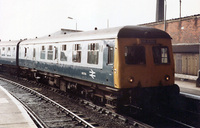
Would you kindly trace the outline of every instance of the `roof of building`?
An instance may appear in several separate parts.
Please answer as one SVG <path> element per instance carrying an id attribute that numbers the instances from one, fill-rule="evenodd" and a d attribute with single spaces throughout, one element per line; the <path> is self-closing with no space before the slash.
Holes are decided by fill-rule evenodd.
<path id="1" fill-rule="evenodd" d="M 185 17 L 177 18 L 166 20 L 167 23 L 179 21 L 187 20 L 191 19 L 200 18 L 200 14 L 196 14 L 196 15 L 187 16 Z M 164 19 L 163 21 L 156 22 L 144 23 L 146 24 L 141 24 L 138 26 L 145 26 L 145 25 L 149 26 L 157 24 L 163 24 L 164 23 Z"/>
<path id="2" fill-rule="evenodd" d="M 199 53 L 200 48 L 200 44 L 198 43 L 181 43 L 179 44 L 173 44 L 173 53 Z"/>

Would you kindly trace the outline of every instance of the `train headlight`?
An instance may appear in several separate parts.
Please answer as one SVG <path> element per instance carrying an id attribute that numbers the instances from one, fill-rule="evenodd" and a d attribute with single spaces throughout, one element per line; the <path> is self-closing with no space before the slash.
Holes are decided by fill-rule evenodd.
<path id="1" fill-rule="evenodd" d="M 130 77 L 129 80 L 130 83 L 133 83 L 134 82 L 134 78 L 132 77 Z"/>
<path id="2" fill-rule="evenodd" d="M 168 81 L 170 80 L 170 76 L 169 75 L 165 75 L 165 80 Z"/>

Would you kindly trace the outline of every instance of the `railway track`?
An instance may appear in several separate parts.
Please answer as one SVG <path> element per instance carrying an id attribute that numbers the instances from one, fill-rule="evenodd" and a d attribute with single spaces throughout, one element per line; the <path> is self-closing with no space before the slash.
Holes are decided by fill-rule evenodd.
<path id="1" fill-rule="evenodd" d="M 43 84 L 39 84 L 36 86 L 30 87 L 37 91 L 31 92 L 34 93 L 38 91 L 41 92 L 51 98 L 52 102 L 57 101 L 65 107 L 70 106 L 68 102 L 67 104 L 64 100 L 59 100 L 59 98 L 53 95 L 48 95 L 53 92 L 57 93 L 59 95 L 66 97 L 70 97 L 76 102 L 78 102 L 90 111 L 95 111 L 93 112 L 100 114 L 94 118 L 92 116 L 93 122 L 99 122 L 98 121 L 99 119 L 97 118 L 98 116 L 104 118 L 103 122 L 105 121 L 105 125 L 100 124 L 101 127 L 140 127 L 144 128 L 157 127 L 174 127 L 191 128 L 199 126 L 198 121 L 200 121 L 199 118 L 199 113 L 188 111 L 186 111 L 182 109 L 171 109 L 167 108 L 167 107 L 158 113 L 151 113 L 143 111 L 138 114 L 126 114 L 120 115 L 108 110 L 102 106 L 98 106 L 89 101 L 68 95 L 55 88 L 53 88 L 46 86 L 41 85 Z M 50 103 L 51 102 L 41 100 L 41 98 L 38 94 L 38 100 L 33 100 L 32 98 L 33 96 L 28 99 L 31 100 L 31 99 L 36 103 L 30 103 L 34 105 L 39 104 L 41 105 L 44 102 Z M 74 124 L 74 126 L 81 127 L 80 124 L 83 121 L 79 121 Z M 63 108 L 61 107 L 56 107 L 61 109 L 57 112 L 62 114 Z M 25 97 L 29 96 L 29 94 L 25 95 L 19 94 L 17 95 L 22 95 L 22 97 L 20 100 L 24 98 Z M 55 122 L 54 123 L 55 127 L 56 121 L 46 121 L 46 124 Z M 117 123 L 115 124 L 106 124 L 106 123 L 110 121 Z M 44 88 L 49 88 L 46 90 L 50 90 L 50 93 L 49 91 L 43 91 Z M 96 125 L 93 127 L 100 127 L 95 123 L 94 124 Z M 53 102 L 51 106 L 56 106 Z M 82 116 L 84 116 L 80 113 L 77 114 Z M 83 127 L 87 126 L 88 125 L 84 124 Z M 46 116 L 51 117 L 51 114 Z M 55 119 L 53 116 L 51 119 Z M 192 121 L 192 118 L 196 119 Z M 48 109 L 49 107 L 51 105 L 48 105 Z M 66 114 L 68 112 L 65 112 L 65 116 Z M 18 89 L 14 89 L 12 90 L 16 90 Z M 28 81 L 24 82 L 27 83 Z M 73 117 L 72 120 L 74 120 Z"/>
<path id="2" fill-rule="evenodd" d="M 109 128 L 114 127 L 135 128 L 135 127 L 140 128 L 150 128 L 152 127 L 148 125 L 139 121 L 126 116 L 123 116 L 113 112 L 103 107 L 93 104 L 92 102 L 77 98 L 70 95 L 67 95 L 58 89 L 46 86 L 42 84 L 37 84 L 32 81 L 27 81 L 26 79 L 22 80 L 19 80 L 15 79 L 17 83 L 12 80 L 8 80 L 4 78 L 0 77 L 0 85 L 6 89 L 19 100 L 25 105 L 23 106 L 29 106 L 28 110 L 33 112 L 40 124 L 44 124 L 44 126 L 51 127 L 60 127 L 59 125 L 64 125 L 65 123 L 70 124 L 70 122 L 66 122 L 65 120 L 63 124 L 62 123 L 62 118 L 69 115 L 71 116 L 73 121 L 75 120 L 75 124 L 69 125 L 66 127 L 76 127 L 74 126 L 81 127 L 107 127 Z M 79 119 L 75 119 L 76 116 L 72 115 L 72 117 L 70 113 L 71 112 L 65 111 L 65 108 L 68 108 L 74 113 L 88 122 L 90 124 L 85 124 L 84 121 L 83 121 Z M 75 106 L 71 101 L 67 100 L 68 98 L 77 104 Z M 80 110 L 77 106 L 77 105 L 83 109 L 84 110 Z M 43 104 L 46 104 L 47 102 L 47 106 L 43 106 Z M 45 110 L 44 111 L 39 108 L 44 108 Z M 24 84 L 29 87 L 27 87 L 23 86 Z M 41 93 L 46 96 L 43 96 L 39 93 Z M 61 105 L 56 105 L 58 104 L 55 102 L 57 102 Z M 43 119 L 50 119 L 45 121 Z M 81 126 L 80 122 L 84 124 Z M 57 116 L 58 115 L 58 120 L 57 118 L 56 120 Z M 83 115 L 87 115 L 88 116 L 83 116 Z M 43 114 L 42 116 L 39 114 Z M 57 110 L 57 112 L 54 111 Z"/>
<path id="3" fill-rule="evenodd" d="M 49 127 L 54 128 L 63 127 L 71 127 L 75 128 L 86 127 L 93 128 L 98 127 L 98 124 L 91 122 L 89 118 L 85 117 L 81 114 L 80 113 L 71 111 L 64 107 L 47 97 L 31 89 L 17 83 L 11 81 L 7 81 L 10 83 L 2 83 L 2 80 L 1 82 L 1 86 L 2 86 L 6 89 L 26 107 L 33 116 L 34 117 L 38 120 L 42 127 Z"/>
<path id="4" fill-rule="evenodd" d="M 153 127 L 167 127 L 172 128 L 170 127 L 177 128 L 198 128 L 200 125 L 200 97 L 189 94 L 184 93 L 180 93 L 180 96 L 175 104 L 176 105 L 170 106 L 172 105 L 167 105 L 161 106 L 161 107 L 158 111 L 154 113 L 148 112 L 144 112 L 138 116 L 134 115 L 131 116 L 143 122 L 152 126 Z"/>

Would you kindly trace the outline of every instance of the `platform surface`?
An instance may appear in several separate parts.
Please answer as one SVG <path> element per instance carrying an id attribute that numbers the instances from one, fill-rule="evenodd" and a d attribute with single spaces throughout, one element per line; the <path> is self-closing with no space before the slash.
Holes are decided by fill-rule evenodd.
<path id="1" fill-rule="evenodd" d="M 176 84 L 180 87 L 180 91 L 183 92 L 196 95 L 200 96 L 200 87 L 196 87 L 196 82 L 195 81 L 187 80 L 188 81 L 182 80 L 175 80 L 175 84 Z"/>
<path id="2" fill-rule="evenodd" d="M 20 102 L 18 101 L 9 93 L 0 85 L 0 128 L 37 128 L 36 126 L 28 114 L 22 106 Z"/>

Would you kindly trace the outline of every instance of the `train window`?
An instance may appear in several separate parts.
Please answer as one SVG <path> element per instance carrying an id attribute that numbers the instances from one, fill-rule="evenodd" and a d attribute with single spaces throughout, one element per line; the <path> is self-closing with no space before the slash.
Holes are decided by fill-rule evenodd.
<path id="1" fill-rule="evenodd" d="M 170 63 L 169 55 L 168 48 L 169 47 L 164 47 L 156 46 L 154 48 L 153 46 L 153 51 L 154 63 L 157 64 L 166 64 Z"/>
<path id="2" fill-rule="evenodd" d="M 5 47 L 3 47 L 2 50 L 2 56 L 5 56 Z"/>
<path id="3" fill-rule="evenodd" d="M 67 49 L 67 45 L 62 45 L 61 53 L 60 58 L 61 61 L 67 61 L 67 52 L 66 54 Z"/>
<path id="4" fill-rule="evenodd" d="M 14 57 L 16 53 L 15 48 L 16 47 L 13 47 L 12 56 Z"/>
<path id="5" fill-rule="evenodd" d="M 125 60 L 126 64 L 146 64 L 145 53 L 145 48 L 142 46 L 129 46 L 125 47 Z"/>
<path id="6" fill-rule="evenodd" d="M 109 46 L 108 47 L 108 64 L 113 64 L 114 62 L 114 48 Z"/>
<path id="7" fill-rule="evenodd" d="M 9 56 L 11 56 L 11 51 L 10 47 L 8 47 L 7 52 L 7 56 L 11 57 Z"/>
<path id="8" fill-rule="evenodd" d="M 99 52 L 99 44 L 97 43 L 90 43 L 92 44 L 88 44 L 88 56 L 87 63 L 92 64 L 98 64 Z"/>
<path id="9" fill-rule="evenodd" d="M 33 48 L 33 58 L 37 57 L 36 56 L 36 50 L 37 49 Z"/>
<path id="10" fill-rule="evenodd" d="M 27 55 L 27 48 L 25 48 L 24 57 L 28 56 Z"/>
<path id="11" fill-rule="evenodd" d="M 53 46 L 51 45 L 50 44 L 48 48 L 47 59 L 49 60 L 53 60 Z"/>
<path id="12" fill-rule="evenodd" d="M 80 63 L 81 61 L 81 45 L 79 44 L 74 44 L 73 47 L 72 60 L 73 62 L 77 62 Z"/>
<path id="13" fill-rule="evenodd" d="M 55 49 L 55 54 L 54 59 L 55 61 L 58 57 L 58 49 L 55 45 L 54 47 Z"/>
<path id="14" fill-rule="evenodd" d="M 67 49 L 67 45 L 62 45 L 62 51 L 66 51 Z"/>
<path id="15" fill-rule="evenodd" d="M 45 59 L 45 46 L 42 46 L 41 49 L 40 55 L 40 59 Z"/>

